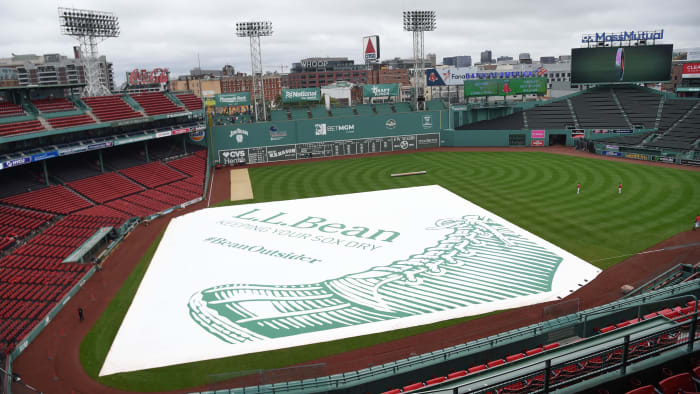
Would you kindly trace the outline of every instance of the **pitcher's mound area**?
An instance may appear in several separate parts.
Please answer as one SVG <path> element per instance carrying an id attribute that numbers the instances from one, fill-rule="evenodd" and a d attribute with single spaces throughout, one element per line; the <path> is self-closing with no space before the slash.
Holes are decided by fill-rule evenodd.
<path id="1" fill-rule="evenodd" d="M 247 167 L 246 169 L 232 169 L 230 172 L 230 201 L 236 201 L 254 199 L 252 187 Z"/>
<path id="2" fill-rule="evenodd" d="M 601 270 L 439 186 L 420 187 L 206 209 L 173 219 L 163 237 L 111 347 L 100 374 L 104 375 L 303 345 L 392 330 L 543 302 L 565 296 L 597 276 Z M 232 196 L 235 182 L 232 170 Z"/>

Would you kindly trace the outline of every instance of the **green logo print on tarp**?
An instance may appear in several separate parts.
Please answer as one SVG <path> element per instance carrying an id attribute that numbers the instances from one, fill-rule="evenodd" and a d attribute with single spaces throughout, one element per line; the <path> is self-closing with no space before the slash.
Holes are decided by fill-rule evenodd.
<path id="1" fill-rule="evenodd" d="M 275 338 L 431 313 L 550 291 L 552 279 L 562 258 L 490 219 L 471 215 L 456 219 L 440 219 L 429 230 L 450 230 L 436 245 L 428 247 L 422 252 L 390 264 L 314 284 L 292 285 L 231 284 L 213 287 L 194 294 L 189 301 L 190 316 L 207 331 L 230 344 Z"/>

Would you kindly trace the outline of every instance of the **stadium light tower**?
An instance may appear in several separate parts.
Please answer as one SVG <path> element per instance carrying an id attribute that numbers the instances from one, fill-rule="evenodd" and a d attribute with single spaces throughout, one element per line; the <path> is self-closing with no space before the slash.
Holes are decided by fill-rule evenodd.
<path id="1" fill-rule="evenodd" d="M 266 121 L 266 111 L 263 76 L 262 57 L 260 39 L 261 36 L 271 36 L 273 32 L 271 21 L 262 21 L 260 22 L 240 22 L 236 23 L 236 35 L 239 37 L 250 37 L 251 68 L 253 81 L 253 102 L 256 121 Z"/>
<path id="2" fill-rule="evenodd" d="M 425 78 L 424 73 L 424 31 L 434 31 L 436 28 L 436 20 L 435 11 L 403 11 L 403 30 L 413 32 L 414 77 L 414 88 L 413 103 L 416 110 L 419 110 L 417 102 L 419 97 L 424 97 Z"/>
<path id="3" fill-rule="evenodd" d="M 107 75 L 103 73 L 99 66 L 97 45 L 108 38 L 120 36 L 120 30 L 118 18 L 112 13 L 59 7 L 58 10 L 61 33 L 75 38 L 80 43 L 80 61 L 83 66 L 86 83 L 83 95 L 90 96 L 102 96 L 111 94 L 105 83 L 107 79 Z M 104 74 L 104 81 L 100 78 Z"/>

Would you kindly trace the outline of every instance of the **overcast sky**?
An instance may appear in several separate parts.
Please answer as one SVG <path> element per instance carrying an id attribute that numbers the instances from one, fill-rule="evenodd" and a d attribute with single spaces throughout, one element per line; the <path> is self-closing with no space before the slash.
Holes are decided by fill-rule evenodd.
<path id="1" fill-rule="evenodd" d="M 121 37 L 108 39 L 99 46 L 100 54 L 105 54 L 113 64 L 117 83 L 123 82 L 125 72 L 138 68 L 168 67 L 173 76 L 184 74 L 197 65 L 198 53 L 203 69 L 220 69 L 225 64 L 232 64 L 237 71 L 250 72 L 249 45 L 247 39 L 235 37 L 235 21 L 270 20 L 273 24 L 274 36 L 262 38 L 263 64 L 266 71 L 274 71 L 306 57 L 340 56 L 362 61 L 361 37 L 376 34 L 380 35 L 382 59 L 412 56 L 412 35 L 402 30 L 402 10 L 435 10 L 437 17 L 437 30 L 425 33 L 425 52 L 437 54 L 438 62 L 445 56 L 470 55 L 478 61 L 481 50 L 492 49 L 494 57 L 505 55 L 517 57 L 519 52 L 529 52 L 534 60 L 542 56 L 568 54 L 572 47 L 578 47 L 582 33 L 664 29 L 664 43 L 673 43 L 676 48 L 700 47 L 700 0 L 571 1 L 567 0 L 432 1 L 394 0 L 284 0 L 251 1 L 225 0 L 28 0 L 22 1 L 0 0 L 0 57 L 30 53 L 59 53 L 71 56 L 75 40 L 60 35 L 57 13 L 58 6 L 114 12 L 120 19 Z"/>

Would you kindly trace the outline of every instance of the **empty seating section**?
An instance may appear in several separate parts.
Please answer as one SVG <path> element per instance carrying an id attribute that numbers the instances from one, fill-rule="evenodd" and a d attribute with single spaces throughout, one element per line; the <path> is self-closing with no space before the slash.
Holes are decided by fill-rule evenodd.
<path id="1" fill-rule="evenodd" d="M 409 103 L 405 102 L 397 102 L 395 103 L 394 104 L 394 108 L 396 112 L 408 112 L 412 111 L 411 106 Z"/>
<path id="2" fill-rule="evenodd" d="M 40 131 L 44 130 L 44 127 L 39 120 L 30 120 L 28 121 L 24 121 L 12 123 L 0 124 L 0 137 L 8 136 L 32 132 Z"/>
<path id="3" fill-rule="evenodd" d="M 296 119 L 307 119 L 309 118 L 309 114 L 308 109 L 304 108 L 300 108 L 302 109 L 290 109 L 291 119 L 295 120 Z"/>
<path id="4" fill-rule="evenodd" d="M 143 187 L 136 184 L 116 173 L 106 173 L 103 174 L 68 183 L 67 185 L 74 190 L 93 201 L 99 204 L 125 196 L 143 191 Z"/>
<path id="5" fill-rule="evenodd" d="M 606 138 L 595 140 L 598 142 L 603 142 L 613 144 L 636 145 L 640 144 L 648 137 L 650 133 L 643 133 L 645 134 L 640 134 L 623 136 Z"/>
<path id="6" fill-rule="evenodd" d="M 613 94 L 611 89 L 606 87 L 590 89 L 581 94 L 570 99 L 572 103 L 579 124 L 582 128 L 605 129 L 616 128 L 625 129 L 629 129 L 630 127 L 614 100 Z"/>
<path id="7" fill-rule="evenodd" d="M 53 112 L 70 111 L 75 110 L 75 107 L 72 102 L 65 98 L 49 98 L 45 99 L 41 99 L 33 100 L 31 102 L 40 112 L 45 113 Z"/>
<path id="8" fill-rule="evenodd" d="M 65 215 L 91 206 L 92 204 L 72 191 L 63 186 L 56 185 L 42 189 L 10 197 L 0 200 L 4 203 L 16 206 Z"/>
<path id="9" fill-rule="evenodd" d="M 528 123 L 528 127 L 531 129 L 564 129 L 569 125 L 574 126 L 575 124 L 571 111 L 566 100 L 560 100 L 546 105 L 538 106 L 525 112 Z"/>
<path id="10" fill-rule="evenodd" d="M 93 114 L 101 121 L 106 122 L 122 119 L 136 118 L 143 116 L 138 112 L 134 111 L 132 107 L 127 104 L 120 95 L 113 95 L 111 96 L 85 97 L 81 100 L 92 109 Z"/>
<path id="11" fill-rule="evenodd" d="M 0 118 L 7 117 L 23 116 L 26 115 L 24 111 L 21 106 L 11 103 L 0 103 Z"/>
<path id="12" fill-rule="evenodd" d="M 146 164 L 121 170 L 119 172 L 123 175 L 148 188 L 152 188 L 186 178 L 186 176 L 178 172 L 159 162 L 152 162 Z"/>
<path id="13" fill-rule="evenodd" d="M 173 160 L 166 163 L 167 165 L 180 171 L 181 172 L 191 176 L 192 177 L 196 177 L 203 178 L 205 170 L 206 164 L 206 160 L 194 155 L 179 159 Z"/>
<path id="14" fill-rule="evenodd" d="M 177 99 L 181 101 L 185 106 L 189 110 L 193 111 L 194 110 L 199 110 L 203 109 L 202 100 L 195 95 L 190 93 L 176 95 Z"/>
<path id="15" fill-rule="evenodd" d="M 329 117 L 328 111 L 325 107 L 321 106 L 316 106 L 311 109 L 311 114 L 312 118 L 325 118 Z"/>
<path id="16" fill-rule="evenodd" d="M 91 264 L 61 263 L 101 227 L 119 227 L 132 216 L 145 217 L 201 196 L 204 179 L 207 150 L 201 150 L 188 157 L 172 161 L 168 164 L 187 174 L 187 176 L 163 164 L 156 162 L 123 170 L 137 180 L 157 189 L 147 190 L 116 173 L 107 173 L 72 182 L 65 186 L 54 186 L 6 198 L 0 202 L 24 208 L 0 205 L 0 250 L 13 246 L 17 237 L 30 236 L 24 243 L 0 260 L 0 348 L 12 350 L 90 269 Z M 53 214 L 33 210 L 52 212 L 66 216 L 37 235 L 32 234 L 55 218 Z M 93 205 L 74 191 L 81 193 L 101 205 Z M 15 236 L 6 238 L 5 233 Z"/>
<path id="17" fill-rule="evenodd" d="M 288 114 L 286 110 L 272 110 L 270 113 L 270 117 L 271 121 L 275 122 L 276 121 L 285 121 L 289 119 Z"/>
<path id="18" fill-rule="evenodd" d="M 34 230 L 37 229 L 52 219 L 53 215 L 45 213 L 16 208 L 5 206 L 0 206 L 0 240 L 7 236 L 14 238 L 20 238 L 25 236 Z"/>
<path id="19" fill-rule="evenodd" d="M 336 117 L 343 116 L 351 116 L 355 115 L 353 109 L 350 107 L 339 107 L 335 108 L 331 109 L 332 116 Z"/>
<path id="20" fill-rule="evenodd" d="M 700 107 L 695 106 L 682 115 L 680 120 L 669 128 L 666 133 L 659 138 L 651 142 L 646 144 L 647 146 L 685 150 L 690 150 L 696 147 L 695 143 L 700 139 Z"/>
<path id="21" fill-rule="evenodd" d="M 667 130 L 690 110 L 697 102 L 692 100 L 680 100 L 669 99 L 664 102 L 662 110 L 661 117 L 659 124 L 659 130 Z"/>
<path id="22" fill-rule="evenodd" d="M 464 125 L 457 127 L 458 130 L 519 130 L 524 128 L 523 118 L 523 114 L 518 112 L 504 117 L 491 120 L 486 120 Z"/>
<path id="23" fill-rule="evenodd" d="M 168 113 L 173 113 L 184 112 L 183 108 L 179 107 L 161 92 L 146 92 L 148 93 L 132 94 L 131 96 L 144 110 L 146 114 L 150 116 Z"/>
<path id="24" fill-rule="evenodd" d="M 52 118 L 46 120 L 51 124 L 51 126 L 56 129 L 61 128 L 71 127 L 81 125 L 95 123 L 93 119 L 87 114 L 81 114 L 83 115 L 78 115 L 62 117 Z"/>
<path id="25" fill-rule="evenodd" d="M 0 328 L 0 347 L 13 348 L 36 324 L 83 276 L 91 265 L 85 264 L 62 263 L 61 261 L 95 232 L 99 227 L 119 225 L 124 219 L 77 214 L 66 217 L 16 250 L 10 255 L 0 259 L 0 268 L 3 272 L 0 276 L 0 324 L 5 328 Z"/>
<path id="26" fill-rule="evenodd" d="M 615 92 L 622 107 L 628 118 L 633 125 L 640 125 L 644 128 L 654 128 L 659 106 L 661 100 L 661 96 L 643 89 L 630 86 L 631 87 L 623 87 L 615 88 Z"/>

